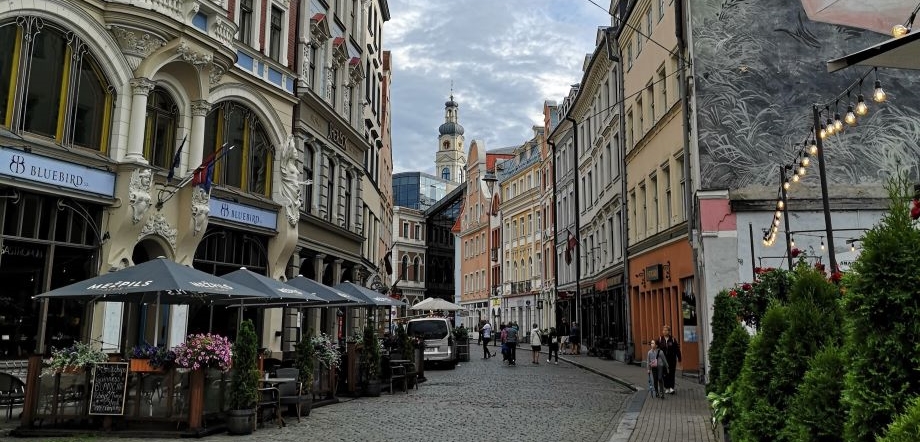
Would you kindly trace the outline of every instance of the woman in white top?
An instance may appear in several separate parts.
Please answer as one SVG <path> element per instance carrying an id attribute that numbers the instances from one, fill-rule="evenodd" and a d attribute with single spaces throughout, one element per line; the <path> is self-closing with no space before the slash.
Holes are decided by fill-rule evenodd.
<path id="1" fill-rule="evenodd" d="M 538 328 L 538 324 L 534 323 L 530 334 L 530 338 L 532 350 L 532 364 L 539 364 L 539 360 L 541 348 L 541 338 L 540 329 Z"/>
<path id="2" fill-rule="evenodd" d="M 486 322 L 480 330 L 482 339 L 483 353 L 483 359 L 487 359 L 493 356 L 491 352 L 489 351 L 488 346 L 492 336 L 492 328 L 490 323 Z"/>

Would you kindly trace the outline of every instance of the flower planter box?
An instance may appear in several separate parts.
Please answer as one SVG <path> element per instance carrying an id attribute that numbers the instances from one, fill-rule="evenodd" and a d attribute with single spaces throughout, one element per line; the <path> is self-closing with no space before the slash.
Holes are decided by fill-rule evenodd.
<path id="1" fill-rule="evenodd" d="M 129 368 L 130 372 L 145 373 L 163 373 L 166 371 L 161 367 L 154 367 L 151 363 L 150 359 L 130 359 L 130 364 Z"/>

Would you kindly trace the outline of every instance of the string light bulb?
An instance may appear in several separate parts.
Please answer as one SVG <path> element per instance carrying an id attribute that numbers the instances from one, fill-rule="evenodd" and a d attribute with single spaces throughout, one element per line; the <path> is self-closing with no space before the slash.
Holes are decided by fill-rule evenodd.
<path id="1" fill-rule="evenodd" d="M 863 116 L 867 115 L 869 110 L 867 105 L 865 101 L 864 95 L 860 93 L 857 96 L 857 103 L 855 108 L 855 112 L 857 116 Z"/>
<path id="2" fill-rule="evenodd" d="M 808 151 L 812 156 L 816 156 L 818 152 L 818 147 L 815 140 L 812 140 L 809 145 Z"/>
<path id="3" fill-rule="evenodd" d="M 799 182 L 800 178 L 798 173 L 797 173 L 793 175 L 792 180 L 794 182 Z"/>
<path id="4" fill-rule="evenodd" d="M 825 245 L 823 237 L 822 236 L 820 246 L 820 250 L 824 251 L 825 249 Z"/>
<path id="5" fill-rule="evenodd" d="M 826 126 L 827 136 L 831 136 L 832 135 L 836 132 L 834 122 L 831 118 L 827 118 L 826 122 Z"/>
<path id="6" fill-rule="evenodd" d="M 887 101 L 887 95 L 883 89 L 879 80 L 875 80 L 873 98 L 875 102 L 880 103 Z"/>
<path id="7" fill-rule="evenodd" d="M 851 252 L 855 252 L 855 243 L 851 243 Z"/>
<path id="8" fill-rule="evenodd" d="M 801 161 L 801 165 L 805 167 L 809 166 L 810 164 L 810 160 L 808 157 L 804 157 Z"/>
<path id="9" fill-rule="evenodd" d="M 847 108 L 847 112 L 843 120 L 850 126 L 855 126 L 857 123 L 857 117 L 854 110 L 854 108 L 851 103 Z"/>
<path id="10" fill-rule="evenodd" d="M 787 181 L 783 183 L 783 187 L 786 191 L 787 190 L 789 189 L 791 185 L 789 181 Z"/>
<path id="11" fill-rule="evenodd" d="M 800 166 L 797 171 L 798 172 L 798 176 L 804 176 L 806 173 L 806 169 L 804 166 Z"/>
<path id="12" fill-rule="evenodd" d="M 793 247 L 795 247 L 795 242 L 794 237 L 791 233 L 790 236 L 790 245 Z"/>
<path id="13" fill-rule="evenodd" d="M 835 113 L 834 122 L 833 121 L 834 127 L 834 129 L 835 133 L 839 133 L 843 132 L 844 128 L 843 122 L 839 113 Z"/>
<path id="14" fill-rule="evenodd" d="M 828 135 L 826 128 L 824 125 L 821 125 L 821 127 L 819 133 L 819 137 L 822 139 L 826 139 Z"/>
<path id="15" fill-rule="evenodd" d="M 782 200 L 778 200 L 777 203 L 777 208 L 779 209 L 783 209 L 785 204 L 784 203 Z"/>
<path id="16" fill-rule="evenodd" d="M 775 218 L 774 221 L 774 226 L 778 226 L 780 224 L 780 220 L 777 218 Z"/>
<path id="17" fill-rule="evenodd" d="M 777 218 L 781 218 L 782 216 L 782 211 L 778 210 L 775 213 L 775 217 Z"/>
<path id="18" fill-rule="evenodd" d="M 895 25 L 892 29 L 892 36 L 895 38 L 900 38 L 906 35 L 910 32 L 910 28 L 909 28 L 902 24 L 897 24 L 899 25 Z"/>

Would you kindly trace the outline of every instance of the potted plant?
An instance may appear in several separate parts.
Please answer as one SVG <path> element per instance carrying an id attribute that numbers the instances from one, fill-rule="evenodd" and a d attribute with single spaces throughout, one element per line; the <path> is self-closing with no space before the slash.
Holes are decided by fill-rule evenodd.
<path id="1" fill-rule="evenodd" d="M 255 412 L 258 395 L 259 379 L 259 373 L 257 365 L 258 351 L 257 337 L 251 319 L 241 322 L 237 340 L 233 345 L 232 354 L 232 361 L 234 370 L 232 375 L 227 415 L 227 424 L 228 432 L 232 434 L 250 434 L 255 426 Z"/>
<path id="2" fill-rule="evenodd" d="M 469 339 L 468 330 L 462 326 L 453 329 L 452 333 L 454 340 L 457 344 L 458 360 L 462 362 L 469 362 Z"/>
<path id="3" fill-rule="evenodd" d="M 309 416 L 312 406 L 312 394 L 314 378 L 315 362 L 315 348 L 312 341 L 312 336 L 307 337 L 296 344 L 295 349 L 295 366 L 298 370 L 298 375 L 301 386 L 301 393 L 306 399 L 305 410 L 301 409 L 302 414 Z"/>
<path id="4" fill-rule="evenodd" d="M 130 372 L 152 372 L 161 373 L 170 368 L 175 361 L 176 355 L 174 351 L 163 346 L 155 346 L 145 343 L 134 346 L 129 354 L 130 368 Z"/>
<path id="5" fill-rule="evenodd" d="M 71 346 L 64 349 L 52 349 L 51 359 L 45 362 L 45 370 L 44 374 L 71 373 L 77 373 L 81 371 L 89 369 L 92 365 L 98 363 L 105 362 L 109 359 L 102 351 L 94 348 L 89 344 L 80 342 L 76 342 Z"/>
<path id="6" fill-rule="evenodd" d="M 381 388 L 380 377 L 381 365 L 380 342 L 372 325 L 368 324 L 364 329 L 362 341 L 362 348 L 360 360 L 364 394 L 368 396 L 377 397 L 381 395 Z"/>
<path id="7" fill-rule="evenodd" d="M 321 388 L 318 390 L 328 394 L 330 398 L 335 395 L 336 384 L 334 379 L 334 375 L 341 362 L 341 355 L 337 343 L 328 334 L 322 333 L 320 335 L 311 338 L 311 343 L 313 344 L 316 358 L 319 363 L 320 378 L 318 382 L 328 382 L 328 389 Z"/>
<path id="8" fill-rule="evenodd" d="M 394 351 L 399 352 L 404 360 L 411 361 L 406 364 L 406 373 L 412 373 L 416 372 L 415 361 L 415 347 L 412 340 L 409 338 L 404 324 L 401 324 L 396 327 L 396 347 Z M 414 388 L 416 381 L 416 376 L 407 376 L 406 380 L 407 384 L 407 388 Z"/>

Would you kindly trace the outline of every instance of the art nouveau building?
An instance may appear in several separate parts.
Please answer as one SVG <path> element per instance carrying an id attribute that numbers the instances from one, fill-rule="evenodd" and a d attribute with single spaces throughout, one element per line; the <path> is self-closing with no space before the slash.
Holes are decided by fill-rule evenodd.
<path id="1" fill-rule="evenodd" d="M 0 174 L 0 225 L 0 279 L 16 282 L 2 302 L 16 315 L 0 314 L 1 357 L 17 357 L 91 336 L 113 351 L 139 341 L 181 342 L 188 332 L 209 330 L 234 335 L 237 311 L 215 311 L 203 306 L 161 307 L 162 328 L 154 330 L 154 307 L 99 302 L 85 315 L 80 302 L 32 301 L 31 296 L 63 285 L 160 256 L 218 275 L 243 267 L 277 279 L 302 273 L 328 284 L 359 279 L 368 267 L 362 253 L 365 231 L 362 181 L 367 172 L 365 157 L 371 146 L 364 110 L 369 90 L 382 88 L 379 75 L 366 86 L 367 36 L 374 32 L 376 65 L 380 67 L 380 27 L 388 17 L 386 2 L 271 2 L 260 0 L 227 2 L 149 1 L 67 2 L 63 1 L 7 2 L 0 5 L 0 41 L 12 43 L 0 46 L 0 153 L 6 166 Z M 262 346 L 284 350 L 296 337 L 301 318 L 295 312 L 272 309 L 269 314 L 246 313 L 260 328 Z M 212 156 L 217 157 L 210 192 L 189 183 L 192 171 Z M 63 319 L 45 322 L 48 311 Z M 324 320 L 327 328 L 333 326 L 334 313 Z M 307 321 L 320 327 L 323 317 Z"/>
<path id="2" fill-rule="evenodd" d="M 394 210 L 393 241 L 392 249 L 393 271 L 387 282 L 391 289 L 391 294 L 407 301 L 408 305 L 414 305 L 425 298 L 426 239 L 427 232 L 426 221 L 423 211 L 406 207 L 396 206 Z"/>
<path id="3" fill-rule="evenodd" d="M 552 125 L 547 128 L 547 143 L 550 147 L 552 158 L 553 175 L 552 186 L 554 193 L 555 214 L 552 224 L 554 228 L 553 243 L 556 297 L 555 308 L 557 322 L 566 321 L 570 324 L 579 318 L 577 309 L 580 296 L 576 289 L 576 260 L 567 257 L 568 234 L 576 232 L 575 172 L 576 156 L 573 124 L 565 118 L 571 108 L 580 88 L 580 84 L 575 84 L 570 88 L 569 93 L 558 105 L 546 108 L 550 113 L 545 119 Z"/>

